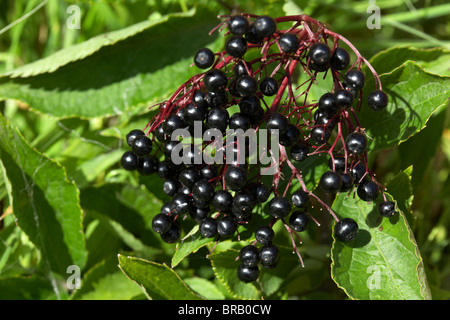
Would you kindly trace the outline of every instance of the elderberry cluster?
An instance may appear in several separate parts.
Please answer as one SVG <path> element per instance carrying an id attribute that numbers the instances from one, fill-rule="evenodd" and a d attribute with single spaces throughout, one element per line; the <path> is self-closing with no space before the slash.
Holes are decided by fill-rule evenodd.
<path id="1" fill-rule="evenodd" d="M 163 191 L 172 198 L 153 219 L 152 227 L 168 244 L 179 241 L 183 232 L 182 221 L 188 216 L 198 223 L 198 232 L 203 237 L 219 240 L 239 237 L 238 228 L 241 224 L 250 229 L 252 216 L 263 206 L 272 220 L 266 225 L 255 225 L 254 241 L 241 249 L 239 255 L 238 278 L 246 283 L 259 279 L 259 265 L 269 268 L 276 267 L 279 261 L 279 248 L 273 243 L 274 235 L 273 224 L 281 221 L 292 239 L 294 250 L 302 261 L 294 240 L 298 233 L 306 230 L 313 218 L 308 209 L 314 201 L 330 212 L 336 220 L 334 231 L 335 238 L 341 241 L 352 241 L 358 234 L 358 223 L 350 218 L 339 219 L 330 207 L 309 189 L 302 179 L 302 163 L 309 157 L 322 153 L 329 157 L 328 170 L 320 178 L 318 186 L 325 193 L 355 192 L 362 201 L 375 201 L 381 192 L 384 198 L 379 207 L 380 214 L 387 218 L 395 213 L 395 204 L 387 200 L 380 185 L 367 165 L 367 136 L 357 118 L 357 111 L 366 106 L 377 112 L 386 109 L 388 97 L 382 88 L 377 74 L 348 40 L 326 28 L 319 22 L 305 15 L 274 18 L 247 14 L 223 16 L 223 20 L 215 29 L 225 30 L 224 50 L 216 53 L 207 48 L 201 48 L 194 55 L 194 66 L 204 70 L 181 85 L 168 100 L 158 104 L 158 112 L 143 130 L 135 129 L 127 135 L 126 140 L 131 149 L 122 156 L 122 168 L 131 171 L 136 170 L 143 175 L 157 174 L 164 181 Z M 266 129 L 277 138 L 280 156 L 268 165 L 249 163 L 254 155 L 249 153 L 249 139 L 245 140 L 245 148 L 234 140 L 223 145 L 225 138 L 238 132 Z M 310 88 L 316 84 L 316 77 L 323 73 L 332 75 L 333 83 L 329 92 L 324 92 L 318 101 L 309 101 L 308 96 Z M 362 64 L 369 66 L 378 86 L 363 102 L 363 91 L 367 77 L 362 71 Z M 293 75 L 298 69 L 310 78 L 298 87 L 294 84 Z M 281 188 L 284 167 L 290 169 L 292 177 L 285 188 Z M 274 148 L 258 142 L 257 150 L 273 156 Z M 273 169 L 271 184 L 263 183 L 264 169 Z M 346 43 L 358 58 L 351 66 L 350 54 L 340 43 Z M 286 195 L 294 178 L 299 180 L 301 187 Z M 246 53 L 253 48 L 259 53 L 258 57 L 246 58 Z M 205 150 L 214 155 L 215 163 L 204 159 Z M 285 30 L 280 27 L 285 22 L 291 23 Z M 212 134 L 213 130 L 220 132 L 222 137 Z M 178 133 L 189 133 L 188 138 Z M 202 140 L 196 142 L 199 133 Z"/>

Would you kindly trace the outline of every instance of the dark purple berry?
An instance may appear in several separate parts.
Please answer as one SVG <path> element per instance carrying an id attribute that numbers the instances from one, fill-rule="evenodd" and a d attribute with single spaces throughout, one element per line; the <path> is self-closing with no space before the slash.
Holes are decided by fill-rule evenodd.
<path id="1" fill-rule="evenodd" d="M 334 236 L 339 240 L 343 242 L 347 242 L 352 240 L 355 239 L 358 233 L 359 229 L 358 225 L 353 219 L 349 218 L 344 218 L 337 222 L 334 228 Z"/>

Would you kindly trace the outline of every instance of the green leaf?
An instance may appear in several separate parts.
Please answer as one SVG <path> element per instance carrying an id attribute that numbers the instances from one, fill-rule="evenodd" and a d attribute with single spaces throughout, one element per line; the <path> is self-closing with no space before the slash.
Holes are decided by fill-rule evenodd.
<path id="1" fill-rule="evenodd" d="M 53 300 L 57 299 L 54 292 L 52 287 L 48 280 L 34 275 L 27 277 L 13 277 L 0 279 L 0 300 Z"/>
<path id="2" fill-rule="evenodd" d="M 129 300 L 143 293 L 142 290 L 127 279 L 117 266 L 116 257 L 111 257 L 97 264 L 86 273 L 81 280 L 81 288 L 74 291 L 71 300 Z"/>
<path id="3" fill-rule="evenodd" d="M 209 12 L 191 12 L 167 15 L 156 21 L 151 20 L 142 22 L 124 29 L 101 35 L 75 46 L 68 48 L 38 62 L 24 66 L 0 78 L 0 98 L 19 100 L 29 105 L 32 109 L 58 117 L 76 116 L 89 118 L 119 114 L 133 107 L 164 98 L 190 77 L 202 71 L 195 67 L 190 67 L 194 53 L 200 48 L 211 44 L 215 39 L 207 34 L 219 22 L 215 16 Z"/>
<path id="4" fill-rule="evenodd" d="M 201 248 L 215 241 L 214 238 L 206 238 L 201 236 L 198 232 L 198 225 L 196 225 L 184 238 L 181 242 L 177 243 L 176 248 L 175 254 L 173 255 L 171 263 L 172 267 L 176 266 L 186 257 L 190 254 L 197 252 Z"/>
<path id="5" fill-rule="evenodd" d="M 369 62 L 374 67 L 378 74 L 388 73 L 407 61 L 413 61 L 430 73 L 434 73 L 440 75 L 450 75 L 450 50 L 440 47 L 428 49 L 422 49 L 410 47 L 393 47 L 380 52 L 371 58 Z"/>
<path id="6" fill-rule="evenodd" d="M 237 276 L 237 269 L 240 263 L 235 259 L 239 256 L 239 251 L 231 249 L 221 253 L 213 254 L 210 257 L 213 270 L 217 278 L 235 298 L 248 300 L 261 298 L 261 294 L 260 292 L 253 283 L 245 283 L 239 280 Z"/>
<path id="7" fill-rule="evenodd" d="M 439 76 L 425 72 L 420 66 L 415 63 L 409 61 L 404 64 L 390 73 L 381 75 L 380 77 L 383 87 L 389 97 L 389 105 L 385 110 L 376 112 L 370 109 L 365 103 L 357 116 L 368 134 L 374 140 L 369 142 L 368 149 L 373 150 L 386 149 L 397 145 L 408 139 L 424 128 L 428 120 L 435 110 L 446 103 L 450 96 L 450 77 Z M 370 79 L 366 84 L 364 100 L 365 102 L 368 94 L 374 88 L 373 79 Z"/>
<path id="8" fill-rule="evenodd" d="M 378 212 L 377 203 L 368 203 L 357 198 L 349 197 L 345 194 L 339 194 L 336 199 L 333 208 L 340 218 L 348 217 L 353 219 L 358 223 L 360 230 L 355 240 L 345 243 L 334 240 L 332 250 L 332 278 L 346 293 L 352 299 L 396 300 L 401 299 L 415 300 L 430 299 L 425 278 L 422 261 L 417 245 L 404 213 L 400 209 L 396 202 L 397 213 L 389 219 L 382 219 Z M 386 194 L 390 200 L 390 195 Z"/>
<path id="9" fill-rule="evenodd" d="M 79 202 L 79 191 L 76 185 L 68 180 L 65 169 L 51 159 L 31 148 L 18 131 L 11 128 L 3 117 L 0 117 L 0 156 L 4 171 L 11 186 L 12 209 L 20 228 L 27 234 L 29 238 L 41 252 L 45 268 L 50 271 L 65 275 L 68 266 L 76 265 L 82 268 L 85 264 L 87 255 L 82 223 L 82 212 Z"/>
<path id="10" fill-rule="evenodd" d="M 158 300 L 201 300 L 201 298 L 197 295 L 188 287 L 174 270 L 165 265 L 133 257 L 130 257 L 119 255 L 119 266 L 126 276 L 144 290 L 149 299 Z"/>
<path id="11" fill-rule="evenodd" d="M 193 278 L 189 278 L 185 279 L 186 284 L 194 291 L 200 295 L 210 300 L 221 300 L 225 299 L 225 298 L 224 294 L 220 291 L 214 283 L 203 278 L 197 277 L 191 277 Z"/>

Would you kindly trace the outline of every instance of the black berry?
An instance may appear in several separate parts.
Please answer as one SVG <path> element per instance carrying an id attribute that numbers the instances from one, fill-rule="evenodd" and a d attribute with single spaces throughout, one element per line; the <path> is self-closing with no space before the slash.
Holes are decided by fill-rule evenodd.
<path id="1" fill-rule="evenodd" d="M 380 203 L 378 207 L 379 213 L 384 217 L 390 217 L 394 215 L 395 211 L 395 206 L 394 202 L 390 201 L 384 201 Z"/>
<path id="2" fill-rule="evenodd" d="M 366 150 L 367 146 L 367 140 L 364 134 L 362 133 L 356 132 L 352 132 L 354 133 L 349 134 L 346 139 L 346 145 L 348 152 L 355 155 L 359 155 L 363 153 Z"/>
<path id="3" fill-rule="evenodd" d="M 126 151 L 122 156 L 121 160 L 121 164 L 124 169 L 128 171 L 132 171 L 137 169 L 139 161 L 139 158 L 134 152 L 130 151 Z"/>
<path id="4" fill-rule="evenodd" d="M 353 219 L 349 218 L 344 218 L 342 219 L 336 223 L 334 230 L 334 234 L 337 239 L 343 242 L 347 242 L 352 240 L 355 239 L 358 233 L 359 229 L 358 225 Z"/>
<path id="5" fill-rule="evenodd" d="M 289 226 L 294 230 L 298 232 L 302 232 L 302 231 L 306 230 L 307 227 L 309 223 L 309 218 L 307 213 L 302 211 L 294 211 L 291 215 L 289 219 Z"/>
<path id="6" fill-rule="evenodd" d="M 236 85 L 236 89 L 239 94 L 244 97 L 244 96 L 248 96 L 252 95 L 256 92 L 258 87 L 257 82 L 254 77 L 253 77 L 249 75 L 243 75 L 237 79 Z"/>
<path id="7" fill-rule="evenodd" d="M 240 167 L 235 166 L 231 166 L 227 168 L 227 169 L 224 177 L 226 186 L 230 189 L 234 191 L 237 191 L 243 188 L 247 183 L 247 175 L 246 170 Z"/>
<path id="8" fill-rule="evenodd" d="M 234 16 L 232 16 L 228 22 L 228 26 L 229 30 L 232 34 L 238 35 L 242 35 L 246 33 L 247 32 L 249 28 L 249 24 L 248 20 L 244 16 L 238 15 Z"/>
<path id="9" fill-rule="evenodd" d="M 254 31 L 258 37 L 263 38 L 271 36 L 276 32 L 277 25 L 275 20 L 272 18 L 268 16 L 261 16 L 257 18 L 253 24 Z"/>
<path id="10" fill-rule="evenodd" d="M 357 193 L 360 199 L 366 201 L 373 201 L 377 198 L 379 193 L 379 189 L 376 183 L 371 180 L 367 180 L 360 183 L 357 189 Z"/>
<path id="11" fill-rule="evenodd" d="M 291 210 L 292 205 L 291 204 L 285 197 L 279 196 L 275 196 L 269 203 L 269 214 L 276 218 L 282 218 L 288 216 Z"/>
<path id="12" fill-rule="evenodd" d="M 142 136 L 146 134 L 141 130 L 137 129 L 133 129 L 135 130 L 131 130 L 126 136 L 126 140 L 128 145 L 131 147 L 133 142 L 138 136 Z"/>
<path id="13" fill-rule="evenodd" d="M 227 39 L 225 46 L 226 53 L 235 58 L 240 58 L 246 53 L 247 49 L 247 40 L 241 36 L 234 35 Z"/>
<path id="14" fill-rule="evenodd" d="M 368 100 L 367 100 L 369 107 L 373 109 L 375 111 L 379 111 L 383 110 L 387 107 L 388 103 L 388 97 L 386 93 L 380 90 L 375 90 L 368 95 Z"/>
<path id="15" fill-rule="evenodd" d="M 330 65 L 333 69 L 338 70 L 342 70 L 347 68 L 349 64 L 350 60 L 350 57 L 348 53 L 344 48 L 338 47 L 337 47 L 334 52 L 332 56 L 330 61 Z"/>
<path id="16" fill-rule="evenodd" d="M 239 259 L 242 265 L 248 267 L 255 267 L 258 265 L 259 261 L 259 251 L 257 247 L 253 245 L 248 245 L 243 247 L 240 251 L 239 255 Z"/>
<path id="17" fill-rule="evenodd" d="M 345 83 L 351 87 L 356 90 L 360 90 L 364 87 L 365 83 L 365 77 L 364 73 L 359 70 L 358 70 L 353 69 L 348 71 L 345 77 Z"/>
<path id="18" fill-rule="evenodd" d="M 276 80 L 272 77 L 265 77 L 265 78 L 261 80 L 259 87 L 262 94 L 266 96 L 272 96 L 276 94 L 278 90 L 278 84 Z"/>
<path id="19" fill-rule="evenodd" d="M 271 244 L 261 248 L 260 253 L 260 261 L 262 265 L 269 268 L 273 268 L 274 267 L 278 264 L 279 260 L 279 250 L 277 246 L 273 244 Z"/>
<path id="20" fill-rule="evenodd" d="M 206 89 L 211 92 L 218 92 L 226 88 L 227 82 L 228 80 L 226 75 L 222 70 L 216 69 L 214 69 L 207 72 L 204 77 L 204 84 Z"/>
<path id="21" fill-rule="evenodd" d="M 337 193 L 340 189 L 342 185 L 342 180 L 340 174 L 336 172 L 332 171 L 326 171 L 321 177 L 319 182 L 319 186 L 324 192 L 334 194 L 332 193 Z"/>
<path id="22" fill-rule="evenodd" d="M 215 58 L 214 53 L 208 48 L 202 48 L 197 51 L 194 57 L 194 62 L 197 67 L 201 69 L 205 69 L 210 68 L 213 64 L 215 60 Z"/>
<path id="23" fill-rule="evenodd" d="M 242 264 L 241 263 L 238 267 L 237 273 L 238 279 L 245 283 L 248 283 L 253 282 L 257 280 L 259 276 L 259 270 L 257 266 L 252 267 L 248 267 Z"/>
<path id="24" fill-rule="evenodd" d="M 296 190 L 292 195 L 292 199 L 291 197 L 292 203 L 293 205 L 298 208 L 304 208 L 309 202 L 309 194 L 306 192 L 302 190 Z"/>
<path id="25" fill-rule="evenodd" d="M 202 220 L 199 226 L 199 229 L 202 236 L 206 238 L 211 238 L 217 235 L 218 231 L 217 226 L 218 228 L 216 219 L 210 217 L 206 217 L 206 218 Z"/>
<path id="26" fill-rule="evenodd" d="M 325 43 L 319 42 L 312 45 L 308 53 L 309 62 L 309 66 L 312 70 L 319 71 L 319 72 L 327 70 L 329 66 L 329 64 L 331 57 L 331 51 L 329 47 Z"/>
<path id="27" fill-rule="evenodd" d="M 225 237 L 229 237 L 233 236 L 236 231 L 237 227 L 237 223 L 235 219 L 231 216 L 226 216 L 217 221 L 217 229 L 220 236 Z"/>
<path id="28" fill-rule="evenodd" d="M 135 138 L 132 144 L 132 149 L 135 154 L 139 156 L 145 156 L 149 154 L 152 150 L 152 142 L 150 138 L 144 135 L 143 136 L 139 136 Z"/>
<path id="29" fill-rule="evenodd" d="M 279 41 L 280 47 L 282 52 L 287 53 L 291 53 L 295 52 L 298 48 L 299 46 L 299 42 L 298 38 L 295 34 L 289 33 L 285 33 L 280 37 Z"/>
<path id="30" fill-rule="evenodd" d="M 165 214 L 161 213 L 158 213 L 152 220 L 152 229 L 156 232 L 160 234 L 164 234 L 164 233 L 168 232 L 172 224 L 170 217 Z"/>

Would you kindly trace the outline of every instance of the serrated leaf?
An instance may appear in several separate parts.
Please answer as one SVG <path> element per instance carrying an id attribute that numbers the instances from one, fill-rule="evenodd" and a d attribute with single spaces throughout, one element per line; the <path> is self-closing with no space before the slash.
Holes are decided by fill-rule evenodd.
<path id="1" fill-rule="evenodd" d="M 345 243 L 334 240 L 332 250 L 332 278 L 346 293 L 351 299 L 374 300 L 415 300 L 430 299 L 426 289 L 427 285 L 420 254 L 415 240 L 404 213 L 396 205 L 397 213 L 389 219 L 382 219 L 378 212 L 377 203 L 367 203 L 357 198 L 349 197 L 345 194 L 339 194 L 336 199 L 333 208 L 340 218 L 348 217 L 353 219 L 358 223 L 360 230 L 355 240 Z M 391 195 L 386 194 L 390 200 Z"/>
<path id="2" fill-rule="evenodd" d="M 119 266 L 126 276 L 144 290 L 149 298 L 155 300 L 202 300 L 199 296 L 192 292 L 191 290 L 178 275 L 174 270 L 165 265 L 133 257 L 130 257 L 119 255 Z"/>
<path id="3" fill-rule="evenodd" d="M 450 63 L 450 50 L 440 47 L 427 49 L 423 49 L 410 47 L 393 47 L 382 51 L 377 54 L 370 59 L 371 64 L 379 74 L 388 73 L 390 72 L 407 61 L 413 61 L 422 67 L 428 72 L 443 75 L 450 75 L 450 71 L 448 63 Z"/>
<path id="4" fill-rule="evenodd" d="M 380 76 L 384 91 L 389 95 L 389 102 L 388 106 L 385 110 L 376 112 L 369 108 L 366 103 L 368 93 L 374 89 L 374 83 L 372 78 L 368 81 L 364 90 L 365 94 L 363 98 L 363 106 L 358 116 L 359 119 L 368 134 L 374 140 L 369 142 L 368 149 L 373 150 L 386 149 L 397 145 L 408 139 L 424 128 L 428 120 L 435 110 L 446 103 L 450 96 L 450 77 L 439 76 L 425 72 L 420 66 L 413 62 L 408 61 L 388 74 L 384 74 Z"/>
<path id="5" fill-rule="evenodd" d="M 81 282 L 81 288 L 74 291 L 71 297 L 71 300 L 129 300 L 143 293 L 141 289 L 130 282 L 117 266 L 116 258 L 109 257 L 96 265 L 83 275 Z"/>
<path id="6" fill-rule="evenodd" d="M 4 118 L 0 115 L 0 156 L 4 171 L 11 186 L 12 209 L 19 226 L 40 251 L 47 270 L 66 275 L 67 266 L 76 265 L 82 268 L 86 262 L 87 255 L 82 223 L 82 212 L 79 201 L 79 191 L 76 185 L 68 180 L 64 168 L 46 156 L 31 148 L 18 131 L 11 128 Z"/>
<path id="7" fill-rule="evenodd" d="M 206 238 L 201 236 L 198 231 L 198 225 L 196 225 L 184 238 L 181 242 L 177 243 L 175 252 L 172 258 L 171 264 L 173 268 L 178 265 L 182 260 L 192 253 L 196 252 L 201 248 L 215 241 L 214 238 Z"/>
<path id="8" fill-rule="evenodd" d="M 58 117 L 76 116 L 86 118 L 114 115 L 118 114 L 135 106 L 162 99 L 193 75 L 202 71 L 195 67 L 189 68 L 193 56 L 198 49 L 211 44 L 215 39 L 207 34 L 218 21 L 212 13 L 191 11 L 184 13 L 170 14 L 157 21 L 145 21 L 115 32 L 98 36 L 81 44 L 71 47 L 35 63 L 27 65 L 0 78 L 0 98 L 19 100 L 29 105 L 32 109 Z"/>
<path id="9" fill-rule="evenodd" d="M 235 250 L 228 250 L 223 252 L 211 255 L 210 258 L 213 270 L 217 278 L 235 298 L 249 300 L 261 298 L 261 294 L 253 283 L 245 283 L 239 280 L 237 276 L 237 269 L 240 263 L 235 259 L 239 254 L 239 252 Z"/>

